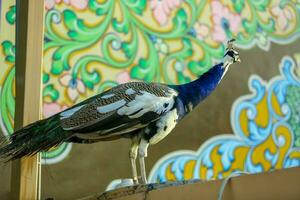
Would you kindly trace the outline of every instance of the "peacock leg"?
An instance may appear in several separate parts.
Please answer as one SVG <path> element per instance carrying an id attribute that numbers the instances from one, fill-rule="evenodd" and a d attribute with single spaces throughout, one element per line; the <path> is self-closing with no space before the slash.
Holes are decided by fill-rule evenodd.
<path id="1" fill-rule="evenodd" d="M 138 178 L 137 174 L 136 161 L 138 149 L 138 142 L 139 142 L 137 138 L 138 137 L 134 137 L 133 139 L 132 137 L 132 143 L 131 148 L 129 154 L 129 156 L 130 158 L 132 171 L 133 179 L 134 184 L 138 184 Z"/>
<path id="2" fill-rule="evenodd" d="M 147 184 L 147 180 L 145 167 L 145 163 L 144 158 L 147 157 L 147 149 L 149 145 L 148 141 L 147 141 L 143 139 L 142 139 L 139 145 L 139 158 L 141 174 L 142 182 L 143 184 Z"/>

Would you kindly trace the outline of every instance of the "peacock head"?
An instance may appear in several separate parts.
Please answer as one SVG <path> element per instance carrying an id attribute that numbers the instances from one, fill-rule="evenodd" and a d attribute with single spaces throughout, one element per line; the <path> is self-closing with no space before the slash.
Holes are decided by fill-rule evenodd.
<path id="1" fill-rule="evenodd" d="M 230 65 L 236 62 L 241 62 L 240 57 L 239 59 L 239 54 L 235 49 L 233 45 L 233 43 L 235 40 L 236 39 L 232 39 L 228 41 L 227 44 L 226 52 L 224 56 L 224 65 L 225 67 Z"/>

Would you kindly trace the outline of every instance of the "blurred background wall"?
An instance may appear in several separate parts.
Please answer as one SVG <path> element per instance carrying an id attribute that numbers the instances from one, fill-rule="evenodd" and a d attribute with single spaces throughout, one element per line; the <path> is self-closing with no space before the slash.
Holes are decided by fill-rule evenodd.
<path id="1" fill-rule="evenodd" d="M 158 144 L 150 147 L 146 165 L 150 181 L 183 180 L 193 178 L 199 178 L 208 180 L 226 177 L 233 171 L 246 171 L 254 173 L 300 165 L 300 2 L 296 0 L 288 1 L 262 1 L 228 0 L 224 1 L 176 0 L 113 0 L 109 1 L 93 0 L 46 0 L 43 78 L 43 117 L 48 117 L 73 105 L 91 96 L 118 84 L 134 80 L 154 81 L 172 84 L 182 84 L 195 79 L 221 60 L 225 51 L 227 39 L 236 38 L 236 45 L 239 49 L 242 62 L 232 66 L 220 85 L 212 95 L 179 124 L 177 128 L 164 140 Z M 130 142 L 124 140 L 86 145 L 64 144 L 43 154 L 42 185 L 42 198 L 53 197 L 57 199 L 74 199 L 105 190 L 108 184 L 115 180 L 110 186 L 114 186 L 118 179 L 131 177 L 128 153 Z M 0 1 L 1 6 L 0 97 L 0 133 L 6 135 L 13 133 L 14 106 L 15 20 L 16 7 L 13 0 Z M 0 199 L 7 198 L 10 188 L 10 163 L 0 165 Z"/>

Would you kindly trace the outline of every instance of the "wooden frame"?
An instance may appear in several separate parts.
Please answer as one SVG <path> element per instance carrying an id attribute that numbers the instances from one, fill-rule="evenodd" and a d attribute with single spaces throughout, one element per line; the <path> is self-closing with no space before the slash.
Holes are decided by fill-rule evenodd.
<path id="1" fill-rule="evenodd" d="M 39 120 L 41 116 L 41 101 L 42 71 L 43 44 L 44 18 L 44 0 L 17 0 L 16 4 L 17 8 L 16 33 L 16 103 L 15 126 L 15 130 L 19 129 L 24 126 L 32 122 Z M 40 158 L 38 154 L 29 158 L 25 158 L 14 162 L 12 166 L 12 182 L 11 186 L 12 195 L 12 199 L 30 199 L 32 200 L 40 198 Z"/>

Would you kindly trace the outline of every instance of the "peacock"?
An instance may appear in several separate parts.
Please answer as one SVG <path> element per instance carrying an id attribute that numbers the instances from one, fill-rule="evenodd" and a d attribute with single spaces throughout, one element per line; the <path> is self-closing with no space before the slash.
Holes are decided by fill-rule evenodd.
<path id="1" fill-rule="evenodd" d="M 145 185 L 147 182 L 144 157 L 147 157 L 147 152 L 148 146 L 157 143 L 166 137 L 185 116 L 189 113 L 214 90 L 224 76 L 231 64 L 240 61 L 239 54 L 233 47 L 234 38 L 228 42 L 226 51 L 222 62 L 212 67 L 208 71 L 192 82 L 180 85 L 170 85 L 158 83 L 138 82 L 130 82 L 118 85 L 102 93 L 89 98 L 67 109 L 48 118 L 32 123 L 17 131 L 8 138 L 9 142 L 0 149 L 0 159 L 11 160 L 33 155 L 41 151 L 45 151 L 64 142 L 79 143 L 86 144 L 103 141 L 109 141 L 124 138 L 130 139 L 132 143 L 129 153 L 134 184 L 139 184 L 136 162 L 137 156 L 139 159 L 141 180 Z"/>

